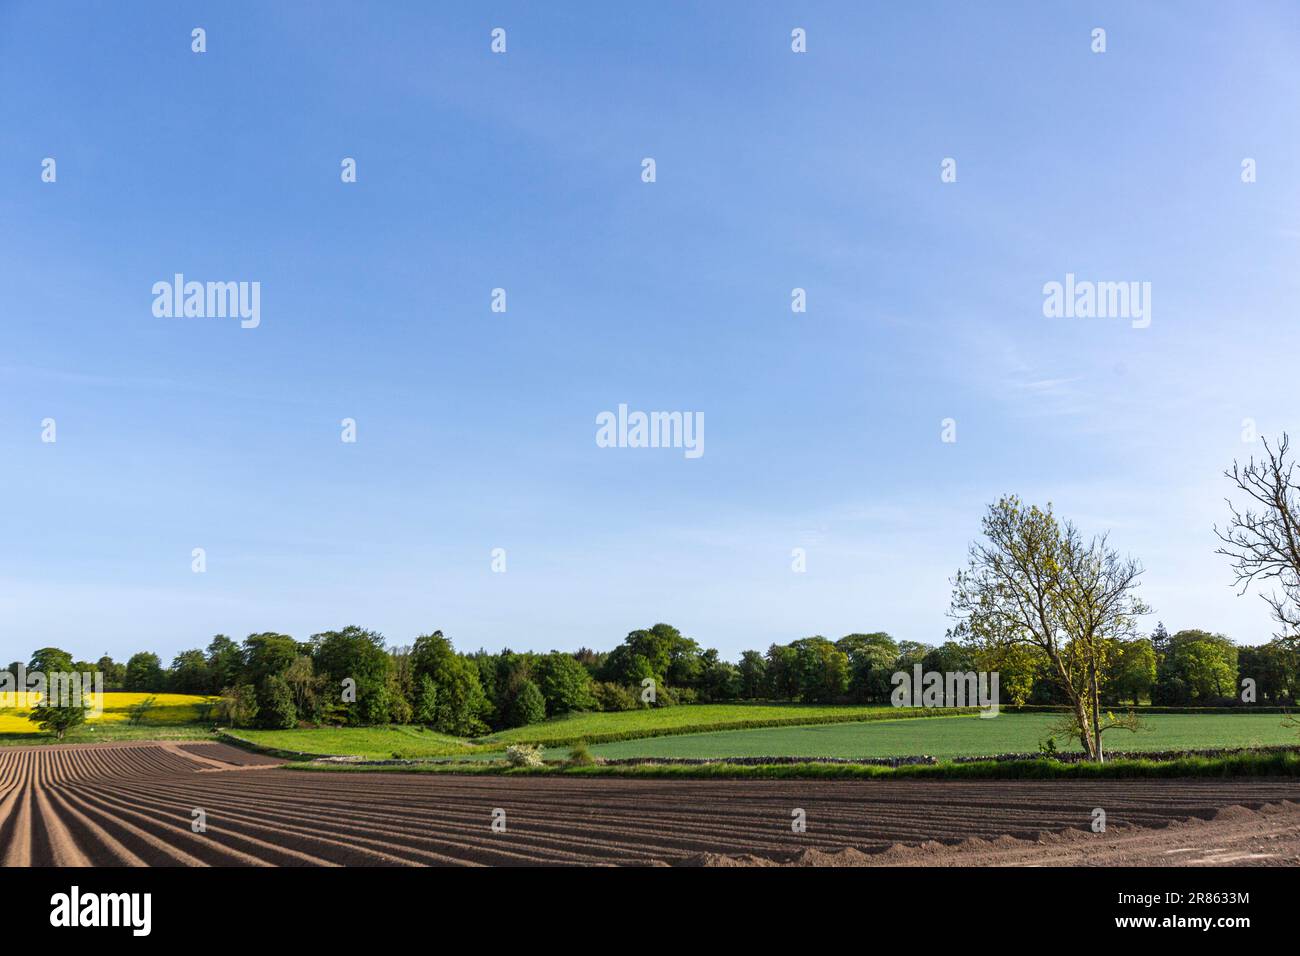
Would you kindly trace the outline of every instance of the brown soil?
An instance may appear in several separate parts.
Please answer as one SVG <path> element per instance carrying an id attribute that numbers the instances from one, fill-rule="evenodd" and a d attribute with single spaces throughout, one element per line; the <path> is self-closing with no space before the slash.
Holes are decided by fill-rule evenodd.
<path id="1" fill-rule="evenodd" d="M 653 780 L 559 777 L 484 777 L 423 774 L 307 773 L 277 769 L 282 763 L 219 744 L 120 743 L 0 750 L 0 865 L 343 865 L 500 864 L 893 865 L 1300 865 L 1300 802 L 1300 787 L 1294 780 L 938 781 L 843 781 Z M 1089 830 L 1095 806 L 1108 814 L 1105 834 Z M 191 832 L 193 809 L 206 811 L 207 833 Z M 791 832 L 792 810 L 806 811 L 807 832 Z M 506 833 L 492 832 L 493 810 L 505 810 Z"/>
<path id="2" fill-rule="evenodd" d="M 973 838 L 953 843 L 896 844 L 883 851 L 866 853 L 851 847 L 829 852 L 813 848 L 777 857 L 704 855 L 685 862 L 701 866 L 1119 866 L 1300 866 L 1300 803 L 1285 801 L 1263 805 L 1258 811 L 1238 804 L 1215 812 L 1207 820 L 1197 817 L 1153 827 L 1108 827 L 1105 834 L 1076 829 L 1040 833 L 1035 839 L 1020 839 L 1005 835 L 992 840 Z"/>

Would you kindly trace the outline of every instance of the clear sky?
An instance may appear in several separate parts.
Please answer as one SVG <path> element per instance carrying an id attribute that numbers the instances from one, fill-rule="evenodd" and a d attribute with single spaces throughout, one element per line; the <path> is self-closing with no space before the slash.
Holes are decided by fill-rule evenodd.
<path id="1" fill-rule="evenodd" d="M 0 661 L 55 643 L 83 656 L 154 649 L 166 659 L 219 633 L 311 633 L 357 623 L 400 643 L 440 628 L 462 649 L 612 647 L 630 630 L 664 620 L 727 656 L 808 635 L 885 629 L 901 640 L 942 641 L 950 586 L 986 505 L 1008 491 L 1045 504 L 1146 563 L 1144 596 L 1171 630 L 1199 626 L 1257 644 L 1273 631 L 1263 600 L 1236 596 L 1211 528 L 1225 517 L 1223 468 L 1260 449 L 1241 440 L 1244 418 L 1266 436 L 1300 428 L 1296 374 L 1300 233 L 1300 7 L 1292 3 L 652 3 L 48 3 L 0 2 L 0 455 Z M 1151 322 L 1044 317 L 1043 286 L 1070 273 L 1087 280 L 1151 282 Z M 179 273 L 199 281 L 260 281 L 262 322 L 154 316 L 152 286 Z M 618 408 L 703 412 L 706 451 L 596 447 L 596 415 Z M 207 29 L 207 53 L 191 52 L 192 28 Z M 506 29 L 507 53 L 490 52 L 492 28 Z M 791 312 L 792 288 L 807 289 L 807 313 Z M 342 158 L 356 158 L 357 183 L 341 182 Z M 341 419 L 356 419 L 357 442 L 341 442 Z M 807 53 L 791 52 L 793 28 L 807 30 Z M 492 572 L 491 549 L 505 548 L 507 573 Z M 957 182 L 940 182 L 945 157 L 957 160 Z M 206 549 L 207 572 L 191 572 L 193 548 Z M 1091 52 L 1093 28 L 1106 29 L 1106 53 Z M 489 309 L 496 287 L 507 289 L 507 312 Z M 806 549 L 807 572 L 791 571 L 793 548 Z M 1256 160 L 1257 183 L 1242 183 L 1244 158 Z M 941 441 L 943 419 L 956 419 L 956 443 Z M 56 182 L 42 182 L 43 158 L 56 159 Z M 644 157 L 656 160 L 656 182 L 641 181 Z M 56 420 L 56 442 L 42 442 L 43 419 Z"/>

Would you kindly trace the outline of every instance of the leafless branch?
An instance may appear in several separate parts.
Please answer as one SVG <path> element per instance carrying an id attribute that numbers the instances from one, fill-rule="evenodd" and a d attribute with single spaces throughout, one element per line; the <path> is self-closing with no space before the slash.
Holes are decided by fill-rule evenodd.
<path id="1" fill-rule="evenodd" d="M 1241 508 L 1227 498 L 1230 520 L 1225 530 L 1213 529 L 1223 545 L 1215 552 L 1233 560 L 1234 583 L 1240 594 L 1246 594 L 1252 583 L 1271 582 L 1275 589 L 1261 595 L 1270 607 L 1274 618 L 1284 628 L 1278 637 L 1293 639 L 1300 635 L 1300 486 L 1295 477 L 1295 463 L 1289 459 L 1289 438 L 1284 432 L 1275 448 L 1263 439 L 1264 455 L 1258 462 L 1253 458 L 1243 466 L 1236 462 L 1224 474 L 1251 502 Z"/>

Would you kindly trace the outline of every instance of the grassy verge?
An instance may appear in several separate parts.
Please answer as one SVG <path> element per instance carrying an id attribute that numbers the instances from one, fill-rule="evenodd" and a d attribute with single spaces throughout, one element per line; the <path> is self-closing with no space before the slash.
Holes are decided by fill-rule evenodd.
<path id="1" fill-rule="evenodd" d="M 227 732 L 223 736 L 252 745 L 257 750 L 290 759 L 301 759 L 312 756 L 339 755 L 357 756 L 368 759 L 411 759 L 470 756 L 482 752 L 501 752 L 505 746 L 482 746 L 417 726 L 387 725 L 389 726 L 276 730 L 239 729 Z"/>
<path id="2" fill-rule="evenodd" d="M 88 724 L 70 731 L 62 741 L 56 739 L 53 734 L 24 732 L 0 732 L 0 747 L 37 746 L 60 744 L 101 743 L 135 741 L 192 741 L 213 739 L 208 725 L 153 726 L 147 725 L 136 726 L 125 724 Z"/>
<path id="3" fill-rule="evenodd" d="M 720 763 L 700 765 L 636 765 L 569 767 L 552 763 L 540 768 L 514 768 L 501 763 L 391 765 L 379 766 L 298 763 L 290 768 L 306 772 L 381 773 L 448 773 L 468 775 L 614 777 L 691 779 L 906 779 L 1004 780 L 1101 779 L 1160 779 L 1210 777 L 1300 777 L 1300 755 L 1293 751 L 1267 752 L 1244 752 L 1216 757 L 1186 757 L 1162 761 L 1123 759 L 1100 764 L 1060 762 L 1052 759 L 893 766 L 813 763 L 742 765 Z"/>
<path id="4" fill-rule="evenodd" d="M 1290 714 L 1296 711 L 1295 707 L 1267 705 L 1207 706 L 1183 706 L 1142 704 L 1137 706 L 1117 704 L 1102 707 L 1117 714 L 1125 714 L 1132 710 L 1140 716 L 1148 714 L 1184 715 L 1231 715 L 1254 714 Z M 1000 708 L 1006 713 L 1066 713 L 1070 709 L 1062 705 L 1013 705 L 1005 704 Z"/>

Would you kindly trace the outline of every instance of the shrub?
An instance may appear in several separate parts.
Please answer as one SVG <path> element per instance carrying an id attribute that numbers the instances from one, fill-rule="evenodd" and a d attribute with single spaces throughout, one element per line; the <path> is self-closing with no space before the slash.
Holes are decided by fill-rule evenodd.
<path id="1" fill-rule="evenodd" d="M 674 706 L 679 703 L 679 693 L 687 689 L 674 688 L 662 683 L 657 683 L 655 687 L 655 697 L 653 701 L 644 704 L 640 703 L 644 689 L 639 685 L 631 688 L 639 706 L 660 708 Z"/>
<path id="2" fill-rule="evenodd" d="M 610 682 L 601 682 L 593 685 L 594 696 L 599 710 L 607 712 L 617 712 L 635 710 L 638 706 L 638 700 L 628 689 L 618 684 Z"/>
<path id="3" fill-rule="evenodd" d="M 541 749 L 539 745 L 517 744 L 508 747 L 506 753 L 507 762 L 513 767 L 540 767 L 544 765 Z"/>
<path id="4" fill-rule="evenodd" d="M 566 765 L 571 766 L 590 766 L 595 764 L 595 759 L 591 754 L 585 741 L 579 741 L 571 746 Z"/>
<path id="5" fill-rule="evenodd" d="M 130 706 L 128 710 L 128 723 L 132 726 L 140 726 L 149 712 L 153 709 L 156 704 L 156 696 L 151 695 Z"/>

